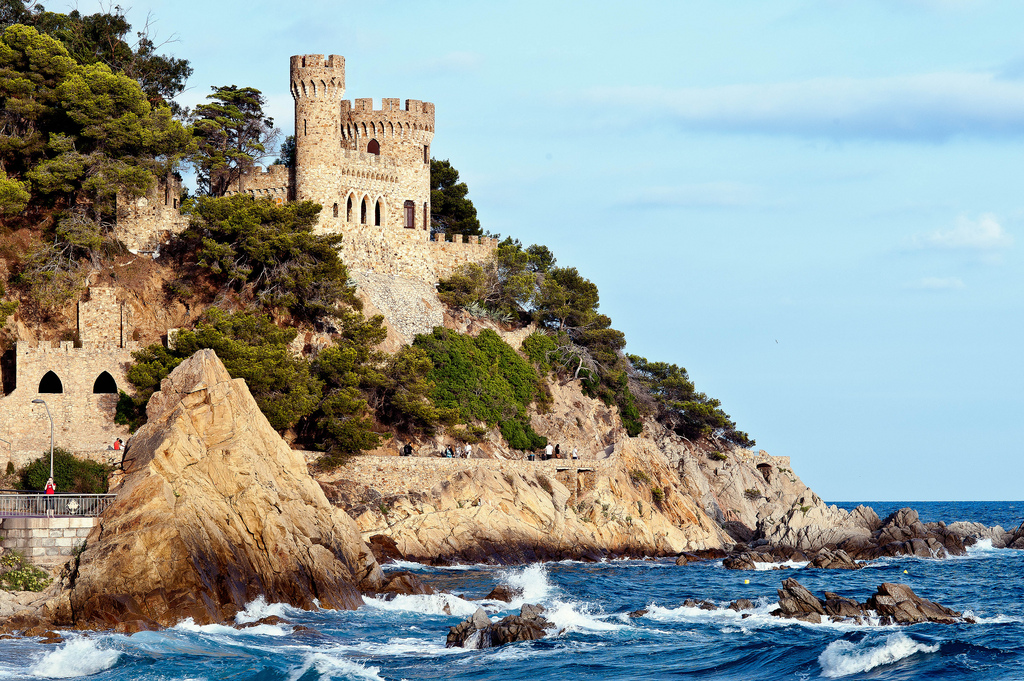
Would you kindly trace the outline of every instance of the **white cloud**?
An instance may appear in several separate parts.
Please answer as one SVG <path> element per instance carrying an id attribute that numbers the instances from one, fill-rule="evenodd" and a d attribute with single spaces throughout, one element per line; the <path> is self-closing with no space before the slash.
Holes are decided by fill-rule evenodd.
<path id="1" fill-rule="evenodd" d="M 953 290 L 965 288 L 965 284 L 960 278 L 954 277 L 948 277 L 944 278 L 936 277 L 924 277 L 910 285 L 910 288 L 929 290 Z"/>
<path id="2" fill-rule="evenodd" d="M 837 138 L 871 138 L 940 141 L 958 135 L 1005 136 L 1024 135 L 1024 82 L 1006 79 L 990 73 L 937 73 L 917 75 L 873 78 L 819 78 L 802 81 L 756 84 L 741 84 L 699 88 L 620 87 L 592 90 L 583 95 L 589 100 L 603 105 L 610 124 L 622 125 L 624 119 L 660 120 L 686 128 L 727 132 L 774 134 Z"/>
<path id="3" fill-rule="evenodd" d="M 975 220 L 961 215 L 953 228 L 945 230 L 939 230 L 923 235 L 918 235 L 913 238 L 913 245 L 919 248 L 985 251 L 992 251 L 1009 247 L 1013 242 L 1013 238 L 1002 226 L 993 214 L 982 214 Z"/>

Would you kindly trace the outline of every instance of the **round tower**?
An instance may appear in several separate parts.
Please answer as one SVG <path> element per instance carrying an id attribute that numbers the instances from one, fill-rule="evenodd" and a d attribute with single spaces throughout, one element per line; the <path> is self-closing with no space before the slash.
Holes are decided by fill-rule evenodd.
<path id="1" fill-rule="evenodd" d="M 334 199 L 339 150 L 341 146 L 341 131 L 340 101 L 345 91 L 345 59 L 339 55 L 293 55 L 290 60 L 290 87 L 295 104 L 295 196 L 296 200 L 312 200 L 326 207 Z"/>

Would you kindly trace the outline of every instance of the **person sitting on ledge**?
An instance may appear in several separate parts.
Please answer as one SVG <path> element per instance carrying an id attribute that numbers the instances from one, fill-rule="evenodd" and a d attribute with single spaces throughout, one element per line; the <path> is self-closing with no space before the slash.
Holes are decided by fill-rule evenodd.
<path id="1" fill-rule="evenodd" d="M 447 445 L 444 451 L 444 457 L 447 458 L 453 458 L 454 454 L 451 444 Z"/>
<path id="2" fill-rule="evenodd" d="M 402 449 L 401 456 L 409 457 L 413 455 L 413 451 L 412 447 L 410 443 L 406 443 Z"/>

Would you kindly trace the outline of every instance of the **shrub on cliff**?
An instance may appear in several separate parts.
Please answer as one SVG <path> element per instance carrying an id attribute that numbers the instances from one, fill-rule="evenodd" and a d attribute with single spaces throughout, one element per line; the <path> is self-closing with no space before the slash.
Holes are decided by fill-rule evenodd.
<path id="1" fill-rule="evenodd" d="M 528 407 L 542 391 L 539 386 L 540 378 L 531 366 L 493 331 L 484 329 L 476 338 L 439 327 L 430 334 L 417 335 L 414 346 L 423 350 L 433 365 L 427 377 L 435 385 L 431 395 L 438 408 L 452 414 L 459 423 L 482 421 L 491 426 L 497 425 L 511 448 L 523 450 L 541 448 L 548 442 L 531 428 L 527 414 Z"/>
<path id="2" fill-rule="evenodd" d="M 181 259 L 198 267 L 227 289 L 236 291 L 268 308 L 283 308 L 299 319 L 314 321 L 326 315 L 337 315 L 343 304 L 359 309 L 361 305 L 348 281 L 348 272 L 337 251 L 342 239 L 340 235 L 319 235 L 312 233 L 321 207 L 309 201 L 278 205 L 268 198 L 256 199 L 244 193 L 226 197 L 201 197 L 185 205 L 184 211 L 191 216 L 189 226 L 169 248 Z"/>
<path id="3" fill-rule="evenodd" d="M 59 493 L 103 494 L 107 492 L 109 471 L 108 467 L 97 462 L 79 459 L 63 448 L 54 447 L 53 459 L 54 482 Z M 49 478 L 50 462 L 50 454 L 47 449 L 44 455 L 32 462 L 22 470 L 20 482 L 23 489 L 43 491 Z"/>
<path id="4" fill-rule="evenodd" d="M 448 160 L 440 161 L 431 158 L 430 170 L 431 212 L 432 231 L 441 231 L 452 234 L 481 235 L 482 231 L 474 204 L 467 198 L 468 186 L 463 182 L 459 182 L 459 173 Z"/>
<path id="5" fill-rule="evenodd" d="M 685 369 L 665 362 L 650 362 L 645 358 L 634 355 L 628 355 L 634 376 L 647 389 L 657 405 L 655 415 L 658 420 L 678 434 L 690 439 L 713 437 L 721 438 L 743 447 L 754 447 L 756 442 L 744 432 L 737 430 L 735 422 L 722 410 L 720 401 L 696 390 Z"/>

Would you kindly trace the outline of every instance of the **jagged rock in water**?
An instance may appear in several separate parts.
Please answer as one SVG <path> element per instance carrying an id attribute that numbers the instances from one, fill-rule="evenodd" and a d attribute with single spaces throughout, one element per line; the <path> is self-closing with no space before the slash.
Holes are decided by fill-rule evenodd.
<path id="1" fill-rule="evenodd" d="M 232 379 L 212 350 L 201 350 L 178 366 L 163 382 L 148 404 L 148 421 L 131 440 L 123 458 L 124 478 L 113 503 L 104 513 L 76 567 L 64 578 L 61 592 L 44 607 L 44 616 L 60 625 L 128 631 L 171 625 L 188 617 L 201 624 L 226 621 L 257 596 L 303 608 L 356 608 L 363 602 L 358 589 L 377 591 L 383 574 L 350 517 L 329 503 L 320 487 L 309 474 L 302 454 L 289 448 L 265 418 L 242 379 Z"/>
<path id="2" fill-rule="evenodd" d="M 848 617 L 857 618 L 864 616 L 866 613 L 863 605 L 852 599 L 840 596 L 832 592 L 825 592 L 824 610 L 826 614 L 834 618 L 844 618 Z"/>
<path id="3" fill-rule="evenodd" d="M 552 624 L 540 614 L 545 610 L 541 605 L 523 605 L 520 614 L 508 616 L 497 622 L 492 623 L 482 608 L 478 608 L 473 616 L 450 629 L 446 642 L 446 647 L 458 647 L 478 649 L 498 646 L 514 642 L 540 639 L 546 635 L 546 630 Z"/>
<path id="4" fill-rule="evenodd" d="M 430 595 L 435 593 L 434 589 L 420 580 L 419 577 L 408 571 L 401 571 L 387 576 L 386 581 L 379 589 L 380 593 L 388 594 L 392 597 L 399 595 Z"/>
<path id="5" fill-rule="evenodd" d="M 507 603 L 511 601 L 522 594 L 521 590 L 511 588 L 503 584 L 499 584 L 493 588 L 491 592 L 484 598 L 487 600 L 495 600 L 502 601 Z"/>
<path id="6" fill-rule="evenodd" d="M 863 565 L 857 563 L 844 551 L 840 549 L 833 551 L 826 549 L 821 549 L 807 567 L 823 569 L 838 569 L 855 570 L 863 568 Z"/>
<path id="7" fill-rule="evenodd" d="M 772 614 L 779 617 L 796 619 L 816 623 L 821 622 L 821 615 L 826 614 L 822 603 L 795 579 L 789 578 L 782 583 L 782 588 L 777 591 L 779 599 L 779 608 L 773 611 Z"/>
<path id="8" fill-rule="evenodd" d="M 729 609 L 736 611 L 747 610 L 752 610 L 754 606 L 753 602 L 746 598 L 742 598 L 734 601 L 729 604 Z"/>
<path id="9" fill-rule="evenodd" d="M 882 583 L 874 595 L 868 599 L 866 606 L 884 617 L 889 616 L 895 623 L 912 624 L 926 621 L 950 624 L 960 622 L 963 614 L 917 596 L 908 585 L 895 583 Z"/>

